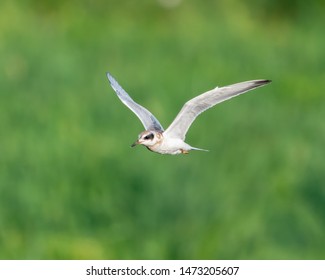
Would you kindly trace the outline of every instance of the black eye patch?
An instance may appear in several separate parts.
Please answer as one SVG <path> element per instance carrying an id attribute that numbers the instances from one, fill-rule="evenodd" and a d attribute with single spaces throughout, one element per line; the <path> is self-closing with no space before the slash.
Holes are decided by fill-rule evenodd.
<path id="1" fill-rule="evenodd" d="M 150 140 L 148 139 L 152 140 L 154 137 L 154 133 L 153 135 L 152 133 L 147 135 L 143 138 L 146 140 Z"/>

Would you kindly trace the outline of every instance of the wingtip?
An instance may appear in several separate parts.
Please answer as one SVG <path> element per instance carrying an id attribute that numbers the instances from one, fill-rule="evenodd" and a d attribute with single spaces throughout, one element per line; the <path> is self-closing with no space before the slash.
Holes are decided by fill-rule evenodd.
<path id="1" fill-rule="evenodd" d="M 112 75 L 108 72 L 106 72 L 106 75 L 108 79 L 110 84 L 113 85 L 113 84 L 115 81 L 115 80 Z"/>
<path id="2" fill-rule="evenodd" d="M 255 88 L 264 86 L 272 82 L 271 80 L 267 79 L 262 79 L 253 81 L 254 82 L 252 86 L 252 88 Z"/>
<path id="3" fill-rule="evenodd" d="M 267 84 L 272 82 L 272 80 L 266 79 L 262 79 L 264 80 L 260 80 L 256 81 L 256 84 L 262 85 Z"/>

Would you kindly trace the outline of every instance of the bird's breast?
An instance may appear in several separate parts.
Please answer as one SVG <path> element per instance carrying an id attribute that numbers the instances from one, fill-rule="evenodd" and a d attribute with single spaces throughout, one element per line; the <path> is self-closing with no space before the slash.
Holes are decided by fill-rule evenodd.
<path id="1" fill-rule="evenodd" d="M 183 152 L 181 151 L 188 150 L 188 145 L 185 143 L 180 139 L 167 138 L 163 138 L 163 139 L 154 145 L 153 145 L 147 148 L 151 150 L 151 151 L 163 154 L 179 154 Z"/>

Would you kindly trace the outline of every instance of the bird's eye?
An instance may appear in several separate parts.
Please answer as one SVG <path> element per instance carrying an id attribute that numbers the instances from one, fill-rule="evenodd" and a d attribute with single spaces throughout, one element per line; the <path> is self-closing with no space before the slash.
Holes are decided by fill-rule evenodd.
<path id="1" fill-rule="evenodd" d="M 154 135 L 152 133 L 147 135 L 143 138 L 146 140 L 150 140 L 148 139 L 152 140 L 154 137 Z"/>

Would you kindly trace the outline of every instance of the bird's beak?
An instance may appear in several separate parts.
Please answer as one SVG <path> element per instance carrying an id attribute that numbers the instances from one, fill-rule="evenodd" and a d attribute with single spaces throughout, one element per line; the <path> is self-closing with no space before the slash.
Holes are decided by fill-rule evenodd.
<path id="1" fill-rule="evenodd" d="M 131 146 L 131 147 L 135 147 L 135 146 L 140 144 L 139 141 L 139 140 L 135 141 Z"/>

